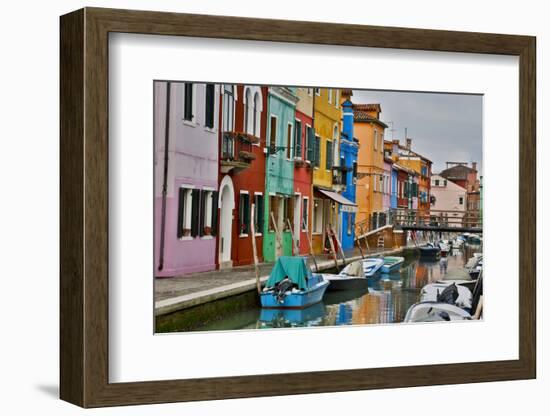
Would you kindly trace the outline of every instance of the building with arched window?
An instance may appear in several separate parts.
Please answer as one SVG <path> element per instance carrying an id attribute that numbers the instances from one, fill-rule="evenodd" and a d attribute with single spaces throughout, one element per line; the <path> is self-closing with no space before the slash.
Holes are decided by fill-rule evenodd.
<path id="1" fill-rule="evenodd" d="M 254 229 L 259 260 L 262 261 L 263 232 L 265 197 L 265 157 L 264 153 L 267 121 L 266 113 L 267 87 L 224 84 L 222 88 L 220 123 L 222 127 L 219 134 L 220 155 L 219 174 L 219 227 L 220 231 L 217 254 L 219 267 L 225 268 L 253 263 L 251 218 L 254 217 Z M 252 211 L 254 206 L 254 216 Z"/>

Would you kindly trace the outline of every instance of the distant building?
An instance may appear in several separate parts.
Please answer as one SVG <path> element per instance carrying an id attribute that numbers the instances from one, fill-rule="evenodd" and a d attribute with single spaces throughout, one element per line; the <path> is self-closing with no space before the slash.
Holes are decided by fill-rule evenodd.
<path id="1" fill-rule="evenodd" d="M 464 217 L 466 210 L 466 205 L 467 193 L 466 189 L 440 175 L 433 175 L 431 181 L 432 202 L 431 213 L 433 220 L 440 224 L 444 224 L 450 226 L 462 226 Z"/>
<path id="2" fill-rule="evenodd" d="M 475 226 L 479 225 L 480 211 L 481 207 L 480 186 L 480 182 L 478 178 L 477 163 L 473 161 L 471 167 L 465 162 L 446 162 L 447 168 L 440 173 L 441 176 L 466 189 L 467 193 L 466 206 L 466 215 L 465 226 Z"/>

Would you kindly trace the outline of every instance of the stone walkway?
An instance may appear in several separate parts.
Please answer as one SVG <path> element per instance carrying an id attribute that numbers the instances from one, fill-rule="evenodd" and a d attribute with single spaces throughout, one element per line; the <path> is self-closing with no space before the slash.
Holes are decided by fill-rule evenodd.
<path id="1" fill-rule="evenodd" d="M 226 269 L 191 274 L 179 277 L 167 278 L 156 278 L 155 283 L 155 315 L 162 315 L 208 302 L 252 290 L 257 286 L 253 264 Z M 333 256 L 318 255 L 314 257 L 320 271 L 332 270 L 335 266 Z M 259 267 L 262 282 L 266 280 L 273 266 L 273 263 L 261 263 Z M 389 255 L 401 251 L 389 249 L 376 249 L 363 254 L 367 256 Z M 361 259 L 361 254 L 357 248 L 345 253 L 347 261 Z M 308 258 L 308 264 L 314 272 L 315 268 L 312 258 Z M 340 256 L 338 261 L 339 267 L 344 263 Z"/>

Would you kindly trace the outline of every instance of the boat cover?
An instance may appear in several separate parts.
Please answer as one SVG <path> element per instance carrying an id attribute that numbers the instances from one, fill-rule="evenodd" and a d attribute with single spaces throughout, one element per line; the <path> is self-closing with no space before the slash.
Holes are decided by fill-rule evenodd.
<path id="1" fill-rule="evenodd" d="M 302 290 L 307 290 L 307 279 L 311 277 L 311 272 L 307 266 L 304 258 L 300 257 L 284 256 L 279 257 L 272 270 L 269 278 L 266 284 L 266 287 L 272 287 L 282 280 L 287 277 Z"/>

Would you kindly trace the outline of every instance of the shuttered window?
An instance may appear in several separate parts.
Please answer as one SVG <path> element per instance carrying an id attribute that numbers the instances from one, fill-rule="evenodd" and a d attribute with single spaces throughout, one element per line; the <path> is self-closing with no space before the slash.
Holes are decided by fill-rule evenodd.
<path id="1" fill-rule="evenodd" d="M 289 160 L 290 159 L 292 154 L 292 139 L 293 141 L 292 132 L 292 127 L 293 127 L 291 123 L 288 123 L 287 127 L 286 144 L 286 156 Z"/>
<path id="2" fill-rule="evenodd" d="M 306 150 L 305 155 L 307 160 L 311 162 L 315 161 L 314 160 L 315 155 L 314 150 L 314 145 L 315 137 L 313 128 L 311 126 L 307 126 L 306 129 Z"/>
<path id="3" fill-rule="evenodd" d="M 302 156 L 302 124 L 300 120 L 295 120 L 295 125 L 294 134 L 295 138 L 294 143 L 294 157 L 301 158 Z"/>
<path id="4" fill-rule="evenodd" d="M 276 152 L 274 152 L 276 144 L 277 130 L 277 119 L 275 116 L 271 116 L 270 121 L 270 130 L 269 141 L 268 145 L 270 154 L 274 154 Z"/>
<path id="5" fill-rule="evenodd" d="M 333 157 L 332 153 L 333 143 L 332 141 L 327 140 L 326 145 L 326 169 L 328 170 L 332 169 L 333 163 Z"/>
<path id="6" fill-rule="evenodd" d="M 199 224 L 200 218 L 199 220 L 200 198 L 200 190 L 196 189 L 192 189 L 192 196 L 191 227 L 191 237 L 195 237 L 199 235 Z"/>
<path id="7" fill-rule="evenodd" d="M 215 104 L 215 88 L 214 84 L 206 84 L 205 97 L 205 127 L 212 128 L 214 127 L 214 116 L 215 110 L 214 112 Z"/>
<path id="8" fill-rule="evenodd" d="M 193 196 L 193 190 L 188 188 L 180 187 L 178 195 L 178 210 L 177 233 L 177 238 L 188 237 L 192 236 L 192 218 Z"/>
<path id="9" fill-rule="evenodd" d="M 239 201 L 239 235 L 246 235 L 249 233 L 250 221 L 250 198 L 249 194 L 241 193 Z"/>
<path id="10" fill-rule="evenodd" d="M 309 199 L 305 197 L 304 197 L 302 201 L 302 215 L 301 228 L 304 232 L 308 230 L 309 212 Z"/>
<path id="11" fill-rule="evenodd" d="M 316 167 L 320 167 L 320 145 L 321 147 L 320 141 L 320 137 L 316 135 L 315 137 L 314 144 L 314 166 Z"/>
<path id="12" fill-rule="evenodd" d="M 191 121 L 193 121 L 194 116 L 193 111 L 193 84 L 191 83 L 185 83 L 184 86 L 184 120 Z"/>
<path id="13" fill-rule="evenodd" d="M 264 215 L 264 202 L 263 195 L 259 194 L 254 194 L 254 202 L 255 208 L 254 215 L 255 233 L 259 234 L 263 233 Z"/>

